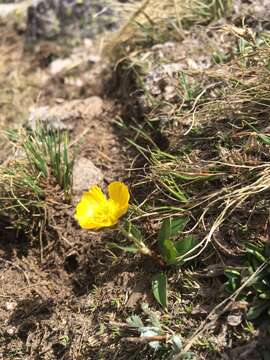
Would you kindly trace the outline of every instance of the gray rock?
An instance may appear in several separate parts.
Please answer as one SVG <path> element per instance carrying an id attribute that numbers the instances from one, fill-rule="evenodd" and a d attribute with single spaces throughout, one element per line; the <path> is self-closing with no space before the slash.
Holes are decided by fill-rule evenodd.
<path id="1" fill-rule="evenodd" d="M 168 64 L 162 65 L 150 71 L 144 79 L 145 83 L 145 89 L 153 96 L 157 96 L 161 95 L 169 98 L 175 96 L 178 83 L 178 75 L 184 68 L 183 64 L 179 63 Z"/>
<path id="2" fill-rule="evenodd" d="M 78 196 L 80 197 L 84 191 L 87 191 L 91 186 L 96 185 L 101 185 L 103 181 L 104 177 L 102 171 L 94 165 L 92 161 L 84 157 L 76 159 L 73 170 L 73 191 L 75 198 Z"/>
<path id="3" fill-rule="evenodd" d="M 38 128 L 37 127 L 42 125 L 43 124 L 47 126 L 47 127 L 51 129 L 68 130 L 72 129 L 72 126 L 65 123 L 65 120 L 69 119 L 71 115 L 65 112 L 60 112 L 55 109 L 56 108 L 51 108 L 47 106 L 43 106 L 41 107 L 36 107 L 31 110 L 26 126 L 28 128 L 34 131 Z"/>
<path id="4" fill-rule="evenodd" d="M 103 100 L 99 97 L 94 96 L 81 100 L 75 100 L 64 102 L 58 105 L 51 107 L 47 106 L 37 107 L 32 108 L 29 115 L 28 119 L 25 125 L 30 130 L 34 131 L 40 126 L 45 125 L 47 129 L 66 130 L 71 130 L 75 127 L 78 120 L 82 120 L 87 119 L 88 122 L 98 117 L 102 114 L 103 110 Z"/>
<path id="5" fill-rule="evenodd" d="M 37 0 L 33 0 L 32 5 L 28 8 L 27 15 L 27 29 L 28 39 L 32 40 L 36 40 L 40 38 L 55 38 L 56 36 L 65 34 L 73 36 L 75 35 L 74 30 L 79 30 L 80 36 L 87 37 L 94 37 L 101 32 L 115 30 L 119 25 L 119 13 L 116 7 L 118 0 Z"/>

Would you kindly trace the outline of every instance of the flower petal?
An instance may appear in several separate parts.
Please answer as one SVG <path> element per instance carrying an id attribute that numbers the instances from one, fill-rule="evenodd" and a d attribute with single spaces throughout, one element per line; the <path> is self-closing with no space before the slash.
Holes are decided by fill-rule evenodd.
<path id="1" fill-rule="evenodd" d="M 124 183 L 120 182 L 112 182 L 108 187 L 109 196 L 120 208 L 124 208 L 128 207 L 128 203 L 130 198 L 130 194 L 129 193 L 128 188 Z"/>
<path id="2" fill-rule="evenodd" d="M 111 199 L 107 199 L 98 186 L 91 187 L 88 192 L 84 193 L 76 208 L 75 218 L 81 227 L 87 229 L 94 229 L 96 230 L 105 227 L 109 227 L 115 225 L 121 216 L 127 212 L 129 199 L 130 197 L 128 189 L 126 185 L 120 182 L 113 182 L 108 187 L 108 191 Z"/>
<path id="3" fill-rule="evenodd" d="M 92 199 L 98 203 L 105 203 L 107 200 L 106 196 L 105 196 L 100 187 L 97 186 L 93 186 L 89 189 L 88 194 L 91 195 Z"/>
<path id="4" fill-rule="evenodd" d="M 94 213 L 97 206 L 97 205 L 96 201 L 93 201 L 93 199 L 91 195 L 87 192 L 85 193 L 84 193 L 79 203 L 77 204 L 76 209 L 75 218 L 79 223 L 82 228 L 92 229 L 91 228 L 93 227 L 91 225 Z"/>
<path id="5" fill-rule="evenodd" d="M 82 228 L 89 229 L 96 229 L 104 226 L 100 224 L 100 222 L 96 220 L 96 215 L 100 207 L 106 207 L 108 201 L 98 186 L 94 186 L 88 190 L 90 191 L 84 193 L 80 201 L 77 205 L 76 209 L 75 218 L 79 223 Z"/>

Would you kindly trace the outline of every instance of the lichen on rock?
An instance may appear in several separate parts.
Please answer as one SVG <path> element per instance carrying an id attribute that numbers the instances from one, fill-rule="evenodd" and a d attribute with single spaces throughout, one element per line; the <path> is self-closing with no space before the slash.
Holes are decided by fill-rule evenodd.
<path id="1" fill-rule="evenodd" d="M 78 1 L 74 0 L 35 0 L 28 9 L 27 14 L 27 29 L 28 39 L 34 41 L 40 38 L 52 39 L 60 35 L 73 35 L 77 32 L 79 37 L 94 37 L 98 34 L 105 31 L 111 31 L 117 28 L 119 24 L 119 14 L 117 10 L 117 5 L 120 3 L 116 0 L 82 0 Z"/>

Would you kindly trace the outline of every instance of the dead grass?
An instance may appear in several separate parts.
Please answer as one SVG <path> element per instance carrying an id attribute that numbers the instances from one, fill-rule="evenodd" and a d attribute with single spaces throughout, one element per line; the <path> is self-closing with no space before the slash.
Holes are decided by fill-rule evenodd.
<path id="1" fill-rule="evenodd" d="M 200 238 L 200 242 L 189 253 L 185 260 L 200 273 L 210 266 L 220 263 L 225 267 L 238 261 L 244 267 L 243 257 L 246 253 L 246 245 L 250 243 L 265 242 L 269 238 L 268 231 L 270 177 L 269 127 L 268 118 L 270 100 L 269 73 L 269 39 L 262 34 L 256 36 L 252 30 L 244 27 L 238 28 L 230 24 L 222 28 L 223 32 L 230 35 L 230 49 L 220 51 L 218 63 L 212 59 L 208 68 L 201 69 L 181 68 L 172 76 L 177 95 L 172 99 L 165 99 L 160 95 L 152 95 L 147 87 L 147 75 L 155 76 L 153 69 L 162 68 L 162 64 L 170 64 L 170 58 L 154 58 L 151 46 L 172 39 L 177 46 L 187 35 L 187 18 L 194 26 L 194 19 L 185 7 L 177 8 L 169 1 L 151 9 L 151 2 L 144 2 L 143 7 L 134 14 L 137 24 L 133 17 L 116 41 L 112 42 L 114 49 L 118 49 L 119 62 L 124 61 L 123 70 L 133 69 L 137 87 L 132 94 L 138 94 L 139 103 L 143 104 L 144 118 L 139 124 L 135 119 L 130 127 L 132 135 L 130 142 L 142 156 L 145 166 L 139 169 L 137 188 L 152 189 L 138 206 L 138 214 L 133 218 L 144 223 L 148 220 L 156 229 L 164 218 L 181 216 L 188 214 L 191 218 L 187 232 Z M 219 325 L 219 317 L 230 311 L 226 304 L 231 299 L 226 297 L 225 303 L 215 298 L 218 309 L 218 316 L 211 320 L 212 312 L 186 344 L 185 350 L 189 350 L 195 343 L 199 344 L 203 333 L 211 341 L 211 331 Z M 215 10 L 210 17 L 196 19 L 197 24 L 207 24 L 218 17 Z M 128 30 L 133 26 L 137 26 L 131 40 Z M 180 81 L 183 72 L 191 82 Z M 161 14 L 169 18 L 170 25 L 163 20 Z M 196 82 L 201 86 L 194 92 L 194 86 Z M 173 284 L 176 275 L 172 275 L 170 280 Z M 162 37 L 166 27 L 168 36 Z M 248 335 L 242 327 L 242 336 Z M 197 277 L 194 272 L 190 278 Z M 187 323 L 181 330 L 185 331 Z M 164 91 L 164 85 L 159 90 Z M 217 353 L 221 351 L 218 345 Z M 199 288 L 203 284 L 199 281 Z"/>
<path id="2" fill-rule="evenodd" d="M 131 169 L 134 194 L 139 193 L 132 217 L 144 231 L 147 242 L 155 248 L 157 232 L 163 219 L 188 214 L 190 219 L 184 233 L 196 236 L 200 241 L 185 257 L 185 266 L 166 269 L 169 281 L 169 302 L 167 312 L 157 308 L 162 325 L 168 332 L 182 335 L 185 351 L 193 350 L 199 359 L 214 359 L 225 353 L 233 359 L 232 348 L 244 343 L 249 344 L 255 333 L 245 317 L 248 304 L 242 304 L 239 300 L 246 285 L 265 269 L 266 261 L 229 296 L 225 289 L 225 271 L 228 267 L 248 269 L 244 259 L 247 243 L 265 242 L 269 240 L 270 140 L 268 125 L 268 116 L 270 100 L 269 75 L 269 49 L 266 42 L 257 43 L 245 29 L 225 29 L 235 36 L 228 51 L 220 50 L 218 65 L 212 58 L 207 68 L 177 70 L 175 78 L 176 97 L 168 99 L 151 95 L 144 86 L 147 73 L 162 63 L 151 57 L 150 46 L 170 40 L 180 44 L 190 35 L 187 31 L 197 25 L 204 26 L 222 16 L 230 14 L 231 1 L 200 2 L 196 0 L 180 2 L 172 1 L 157 2 L 152 0 L 143 2 L 112 41 L 107 49 L 114 50 L 119 64 L 125 56 L 126 71 L 133 67 L 136 87 L 131 97 L 139 103 L 148 96 L 140 121 L 131 111 L 126 127 L 131 138 L 129 142 L 138 152 L 133 164 L 140 160 L 137 170 Z M 71 243 L 60 253 L 53 249 L 54 256 L 48 260 L 47 268 L 57 260 L 61 271 L 68 257 L 81 262 L 70 277 L 66 286 L 68 329 L 59 328 L 62 300 L 57 303 L 55 342 L 63 353 L 72 356 L 72 345 L 76 356 L 94 357 L 98 352 L 105 358 L 146 358 L 157 359 L 168 358 L 167 352 L 152 353 L 145 345 L 133 347 L 118 340 L 128 335 L 117 324 L 118 319 L 125 322 L 128 315 L 136 309 L 128 306 L 130 291 L 141 300 L 143 296 L 135 291 L 138 283 L 142 282 L 144 291 L 150 284 L 150 277 L 159 269 L 139 258 L 105 251 L 103 242 L 91 235 L 79 236 L 73 224 L 68 223 L 72 230 L 71 239 L 82 236 L 76 247 Z M 50 175 L 48 180 L 39 169 L 31 173 L 35 161 L 24 158 L 10 162 L 0 169 L 0 178 L 4 194 L 4 210 L 11 221 L 17 217 L 17 208 L 24 219 L 45 221 L 47 204 L 60 208 L 64 206 L 63 192 Z M 236 327 L 230 326 L 227 316 L 236 313 L 244 318 Z M 42 334 L 42 349 L 47 348 L 44 332 L 48 335 L 46 325 L 40 333 L 34 329 L 37 345 Z M 75 289 L 82 292 L 80 304 L 70 288 L 73 280 Z M 67 225 L 67 218 L 56 224 L 60 233 Z M 154 309 L 156 307 L 147 289 L 144 295 Z M 15 84 L 13 77 L 7 84 L 8 90 Z M 46 279 L 50 280 L 50 272 L 47 270 Z M 85 328 L 85 318 L 91 319 Z M 76 323 L 72 318 L 75 307 Z M 63 275 L 55 266 L 54 272 Z M 113 235 L 105 234 L 106 241 Z M 173 60 L 164 58 L 164 64 Z M 173 58 L 175 62 L 181 63 L 181 59 Z M 23 95 L 17 105 L 23 104 Z M 54 294 L 54 284 L 50 294 Z M 111 150 L 108 146 L 108 158 Z M 39 351 L 33 347 L 35 354 Z"/>
<path id="3" fill-rule="evenodd" d="M 181 41 L 185 38 L 186 32 L 192 25 L 205 25 L 212 21 L 224 16 L 230 15 L 232 4 L 231 0 L 216 0 L 212 1 L 190 0 L 179 1 L 171 0 L 162 1 L 150 0 L 145 0 L 138 4 L 132 4 L 125 7 L 126 17 L 127 18 L 121 29 L 114 35 L 107 38 L 105 48 L 105 52 L 112 54 L 119 51 L 124 55 L 140 48 L 150 46 L 157 43 L 159 44 L 171 40 Z"/>

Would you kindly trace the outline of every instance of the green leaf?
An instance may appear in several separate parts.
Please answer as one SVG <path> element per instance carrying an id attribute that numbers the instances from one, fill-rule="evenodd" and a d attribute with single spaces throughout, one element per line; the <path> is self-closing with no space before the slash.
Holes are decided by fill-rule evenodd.
<path id="1" fill-rule="evenodd" d="M 177 260 L 178 253 L 176 249 L 173 241 L 169 240 L 165 240 L 160 246 L 160 251 L 162 256 L 168 265 L 171 265 L 176 263 L 176 258 Z"/>
<path id="2" fill-rule="evenodd" d="M 232 268 L 226 268 L 224 271 L 224 273 L 229 279 L 233 277 L 240 277 L 241 275 L 239 271 Z"/>
<path id="3" fill-rule="evenodd" d="M 240 286 L 241 282 L 241 275 L 239 271 L 232 268 L 228 268 L 224 270 L 224 274 L 228 279 L 229 280 L 225 283 L 225 287 L 228 292 L 233 292 Z"/>
<path id="4" fill-rule="evenodd" d="M 183 231 L 189 220 L 189 217 L 177 217 L 179 218 L 175 218 L 171 219 L 171 229 L 170 227 L 171 236 L 174 236 L 178 234 L 178 233 Z"/>
<path id="5" fill-rule="evenodd" d="M 161 228 L 158 235 L 158 241 L 161 242 L 166 240 L 169 239 L 174 236 L 178 233 L 184 230 L 185 227 L 189 220 L 189 218 L 187 217 L 179 217 L 177 218 L 169 218 L 164 220 L 161 226 Z"/>
<path id="6" fill-rule="evenodd" d="M 158 303 L 164 308 L 168 307 L 167 306 L 167 278 L 165 274 L 163 273 L 159 273 L 161 274 L 156 275 L 152 281 L 152 288 L 153 294 Z"/>
<path id="7" fill-rule="evenodd" d="M 268 286 L 261 281 L 262 282 L 260 282 L 253 284 L 253 288 L 257 293 L 261 293 L 268 292 L 270 290 Z"/>
<path id="8" fill-rule="evenodd" d="M 197 238 L 191 235 L 190 235 L 188 236 L 187 236 L 183 239 L 176 242 L 175 243 L 175 247 L 177 251 L 177 257 L 181 257 L 181 259 L 180 261 L 184 260 L 184 255 L 193 249 L 198 243 Z"/>
<path id="9" fill-rule="evenodd" d="M 127 323 L 131 326 L 135 328 L 138 328 L 138 330 L 142 329 L 144 326 L 144 325 L 141 319 L 138 315 L 132 315 L 127 319 Z"/>
<path id="10" fill-rule="evenodd" d="M 264 134 L 260 133 L 258 133 L 257 136 L 265 143 L 269 145 L 270 143 L 270 137 Z"/>
<path id="11" fill-rule="evenodd" d="M 268 301 L 259 301 L 253 306 L 251 306 L 247 313 L 247 319 L 250 320 L 254 320 L 260 316 L 266 309 L 270 307 L 270 302 Z"/>
<path id="12" fill-rule="evenodd" d="M 171 218 L 164 220 L 161 226 L 158 236 L 158 243 L 161 244 L 162 244 L 165 240 L 170 239 L 171 235 Z"/>
<path id="13" fill-rule="evenodd" d="M 267 293 L 260 293 L 258 297 L 263 300 L 270 300 L 270 293 L 269 292 Z"/>
<path id="14" fill-rule="evenodd" d="M 163 221 L 161 228 L 158 235 L 158 243 L 160 252 L 166 263 L 170 265 L 175 263 L 178 256 L 178 252 L 175 245 L 175 242 L 171 241 L 170 238 L 176 235 L 176 234 L 184 229 L 189 219 L 188 217 L 174 218 L 174 219 L 170 218 Z"/>
<path id="15" fill-rule="evenodd" d="M 172 223 L 171 219 L 166 219 L 162 224 L 161 228 L 158 235 L 158 243 L 161 255 L 163 257 L 167 264 L 172 264 L 174 263 L 177 256 L 177 252 L 175 248 L 174 244 L 170 239 L 172 231 Z"/>
<path id="16" fill-rule="evenodd" d="M 260 244 L 254 245 L 256 244 L 250 244 L 246 247 L 246 251 L 249 256 L 251 256 L 251 262 L 255 260 L 256 259 L 259 263 L 263 263 L 266 259 L 264 255 L 263 256 L 264 249 Z M 253 265 L 255 266 L 255 270 L 257 266 L 257 263 L 256 261 Z"/>
<path id="17" fill-rule="evenodd" d="M 108 242 L 108 246 L 111 248 L 116 248 L 126 252 L 135 253 L 136 253 L 138 252 L 138 248 L 134 246 L 122 246 L 115 243 L 110 242 L 109 244 Z"/>

